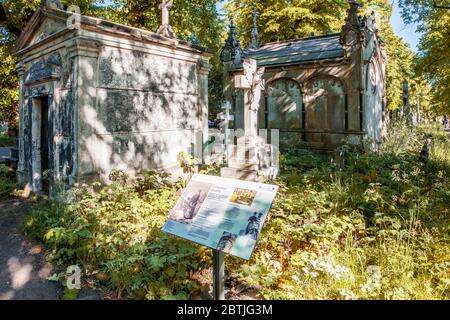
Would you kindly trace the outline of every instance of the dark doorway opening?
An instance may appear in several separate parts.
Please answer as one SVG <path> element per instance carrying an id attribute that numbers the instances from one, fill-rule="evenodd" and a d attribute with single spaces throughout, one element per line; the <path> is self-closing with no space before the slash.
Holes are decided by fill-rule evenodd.
<path id="1" fill-rule="evenodd" d="M 40 142 L 41 165 L 42 193 L 49 193 L 49 145 L 48 114 L 48 97 L 40 98 L 41 111 Z"/>

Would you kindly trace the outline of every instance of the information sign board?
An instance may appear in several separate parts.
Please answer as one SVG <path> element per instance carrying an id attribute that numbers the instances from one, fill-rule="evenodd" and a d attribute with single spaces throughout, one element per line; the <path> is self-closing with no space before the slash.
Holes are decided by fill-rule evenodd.
<path id="1" fill-rule="evenodd" d="M 264 222 L 277 192 L 279 186 L 253 182 L 199 174 L 195 174 L 189 182 L 183 193 L 172 210 L 162 230 L 211 248 L 245 259 L 250 259 Z"/>

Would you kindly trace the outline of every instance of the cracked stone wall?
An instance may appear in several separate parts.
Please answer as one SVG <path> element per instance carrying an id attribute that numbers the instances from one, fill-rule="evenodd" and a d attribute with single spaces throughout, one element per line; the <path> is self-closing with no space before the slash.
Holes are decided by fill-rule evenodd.
<path id="1" fill-rule="evenodd" d="M 118 36 L 99 30 L 63 30 L 64 23 L 53 23 L 52 32 L 44 33 L 49 27 L 43 26 L 38 29 L 38 34 L 28 36 L 30 41 L 20 40 L 24 48 L 19 54 L 17 67 L 20 75 L 19 92 L 19 159 L 18 173 L 20 182 L 29 184 L 34 192 L 42 191 L 45 176 L 49 177 L 50 193 L 75 183 L 99 178 L 106 182 L 111 169 L 125 169 L 132 175 L 142 169 L 157 168 L 179 173 L 177 155 L 182 151 L 191 151 L 195 133 L 200 132 L 207 138 L 207 82 L 209 70 L 208 55 L 185 44 L 168 46 L 164 41 L 138 43 L 122 35 Z M 48 133 L 46 137 L 41 136 L 42 106 L 48 104 Z M 41 145 L 45 141 L 48 145 L 48 173 L 44 173 Z M 51 18 L 41 24 L 51 24 Z"/>
<path id="2" fill-rule="evenodd" d="M 85 93 L 80 103 L 79 156 L 80 160 L 79 175 L 98 173 L 104 180 L 112 169 L 125 169 L 132 174 L 143 168 L 155 168 L 170 169 L 177 166 L 176 158 L 180 151 L 189 151 L 195 130 L 202 130 L 199 126 L 199 80 L 197 63 L 129 49 L 120 49 L 104 46 L 100 50 L 98 59 L 79 57 L 79 90 Z M 98 78 L 98 85 L 93 89 L 90 84 Z"/>

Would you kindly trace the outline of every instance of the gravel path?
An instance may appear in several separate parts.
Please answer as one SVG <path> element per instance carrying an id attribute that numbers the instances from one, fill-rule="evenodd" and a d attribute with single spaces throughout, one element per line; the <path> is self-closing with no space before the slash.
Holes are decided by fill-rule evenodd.
<path id="1" fill-rule="evenodd" d="M 25 200 L 17 199 L 0 202 L 0 300 L 23 299 L 31 299 L 54 300 L 62 298 L 62 289 L 60 284 L 46 280 L 53 273 L 53 266 L 46 261 L 42 246 L 38 245 L 32 245 L 26 238 L 19 227 L 29 211 L 29 203 Z"/>

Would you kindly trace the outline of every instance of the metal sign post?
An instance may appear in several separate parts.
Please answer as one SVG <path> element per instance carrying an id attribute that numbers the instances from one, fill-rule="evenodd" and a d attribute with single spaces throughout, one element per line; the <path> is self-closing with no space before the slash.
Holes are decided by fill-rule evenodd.
<path id="1" fill-rule="evenodd" d="M 171 211 L 162 230 L 168 233 L 181 237 L 212 249 L 212 295 L 215 300 L 225 300 L 225 254 L 229 254 L 249 261 L 258 239 L 261 229 L 276 195 L 279 186 L 201 174 L 194 174 L 176 204 Z M 242 215 L 245 219 L 231 219 L 237 215 Z M 251 213 L 244 207 L 252 207 Z"/>
<path id="2" fill-rule="evenodd" d="M 214 300 L 225 300 L 224 281 L 225 276 L 224 259 L 224 253 L 216 249 L 212 249 L 213 257 L 213 292 Z"/>

